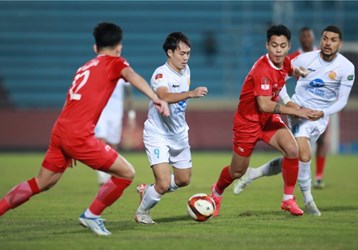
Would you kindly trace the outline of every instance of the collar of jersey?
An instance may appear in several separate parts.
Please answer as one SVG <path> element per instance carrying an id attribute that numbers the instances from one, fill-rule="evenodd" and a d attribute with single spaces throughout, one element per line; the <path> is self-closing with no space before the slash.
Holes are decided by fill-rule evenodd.
<path id="1" fill-rule="evenodd" d="M 277 70 L 282 70 L 282 67 L 280 68 L 277 67 L 273 64 L 269 58 L 268 54 L 267 52 L 266 57 L 271 67 Z"/>
<path id="2" fill-rule="evenodd" d="M 165 63 L 166 66 L 174 73 L 179 76 L 183 76 L 185 69 L 181 70 L 181 73 L 179 73 L 174 70 L 170 67 L 168 63 Z"/>

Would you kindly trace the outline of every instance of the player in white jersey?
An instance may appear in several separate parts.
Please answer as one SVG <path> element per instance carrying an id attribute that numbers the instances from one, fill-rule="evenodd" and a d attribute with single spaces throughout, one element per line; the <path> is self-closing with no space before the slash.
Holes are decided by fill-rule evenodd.
<path id="1" fill-rule="evenodd" d="M 283 100 L 286 100 L 286 105 L 299 108 L 303 107 L 317 110 L 312 120 L 297 119 L 296 117 L 289 117 L 289 124 L 299 147 L 299 170 L 298 183 L 303 195 L 306 208 L 308 213 L 319 216 L 322 215 L 315 205 L 311 191 L 311 173 L 310 169 L 311 161 L 311 146 L 325 130 L 331 115 L 343 109 L 347 103 L 348 99 L 354 80 L 354 65 L 346 58 L 338 52 L 342 45 L 342 32 L 337 26 L 328 26 L 323 30 L 321 40 L 320 51 L 315 51 L 302 54 L 292 61 L 292 64 L 297 67 L 303 67 L 309 71 L 308 75 L 304 78 L 299 78 L 295 90 L 292 100 L 290 100 L 285 90 L 280 93 Z M 277 174 L 281 172 L 281 158 L 278 158 L 257 168 L 249 168 L 245 175 L 234 185 L 234 193 L 238 194 L 242 192 L 244 188 L 254 180 L 263 176 L 268 176 Z"/>
<path id="2" fill-rule="evenodd" d="M 320 189 L 324 188 L 325 185 L 323 181 L 323 174 L 325 166 L 327 152 L 327 148 L 326 143 L 327 139 L 326 138 L 328 134 L 328 126 L 324 133 L 320 135 L 316 143 L 316 169 L 314 181 L 314 188 Z M 308 27 L 304 27 L 300 29 L 299 36 L 300 48 L 289 55 L 288 56 L 291 60 L 295 58 L 299 55 L 308 52 L 314 51 L 318 49 L 314 44 L 315 35 L 312 29 Z"/>
<path id="3" fill-rule="evenodd" d="M 129 125 L 134 125 L 136 116 L 135 112 L 132 108 L 132 100 L 131 93 L 130 84 L 126 82 L 122 79 L 120 79 L 117 84 L 117 85 L 108 102 L 102 112 L 98 122 L 95 129 L 95 136 L 103 141 L 109 145 L 114 149 L 117 150 L 121 139 L 122 125 L 124 109 L 124 103 L 125 101 L 128 111 L 128 117 Z M 101 185 L 108 181 L 112 176 L 102 171 L 97 171 L 98 179 L 99 184 Z"/>
<path id="4" fill-rule="evenodd" d="M 155 70 L 151 79 L 151 86 L 158 96 L 169 102 L 170 112 L 170 117 L 161 116 L 155 109 L 153 103 L 149 103 L 148 118 L 145 123 L 143 137 L 146 151 L 155 179 L 155 184 L 151 185 L 141 184 L 137 186 L 137 190 L 140 196 L 141 202 L 136 212 L 135 217 L 136 222 L 144 224 L 155 224 L 149 214 L 151 208 L 157 204 L 165 193 L 174 191 L 181 187 L 188 185 L 190 181 L 192 165 L 190 147 L 188 137 L 188 126 L 185 119 L 185 112 L 188 99 L 193 98 L 202 97 L 206 95 L 208 91 L 206 87 L 199 87 L 191 91 L 189 90 L 190 84 L 190 70 L 187 64 L 190 56 L 191 45 L 187 36 L 180 32 L 175 32 L 168 35 L 163 45 L 163 48 L 167 56 L 167 62 Z M 170 166 L 173 166 L 173 174 L 171 174 Z"/>

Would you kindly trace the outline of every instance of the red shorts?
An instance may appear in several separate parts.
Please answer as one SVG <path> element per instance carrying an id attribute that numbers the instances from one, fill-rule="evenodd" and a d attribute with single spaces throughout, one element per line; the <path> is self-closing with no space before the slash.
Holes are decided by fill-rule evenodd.
<path id="1" fill-rule="evenodd" d="M 43 167 L 54 172 L 64 172 L 71 164 L 73 159 L 80 161 L 92 168 L 98 170 L 105 170 L 112 166 L 118 155 L 118 153 L 108 145 L 99 140 L 93 135 L 78 137 L 61 136 L 55 133 L 52 133 L 50 143 L 42 164 Z"/>
<path id="2" fill-rule="evenodd" d="M 245 157 L 249 157 L 252 153 L 257 142 L 261 140 L 268 144 L 273 135 L 281 128 L 287 128 L 285 124 L 279 115 L 275 114 L 270 117 L 268 121 L 263 125 L 259 123 L 255 123 L 247 120 L 236 114 L 233 129 L 233 151 L 239 155 Z"/>

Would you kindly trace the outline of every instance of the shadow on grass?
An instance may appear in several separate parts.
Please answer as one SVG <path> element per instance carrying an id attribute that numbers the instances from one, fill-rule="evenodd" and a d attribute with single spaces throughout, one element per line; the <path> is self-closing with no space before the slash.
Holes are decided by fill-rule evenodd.
<path id="1" fill-rule="evenodd" d="M 358 206 L 337 206 L 327 207 L 323 207 L 319 206 L 320 211 L 325 212 L 332 212 L 349 211 L 356 211 L 358 210 Z"/>
<path id="2" fill-rule="evenodd" d="M 169 223 L 181 221 L 192 221 L 188 215 L 180 215 L 182 216 L 169 217 L 156 219 L 155 221 L 159 223 Z"/>

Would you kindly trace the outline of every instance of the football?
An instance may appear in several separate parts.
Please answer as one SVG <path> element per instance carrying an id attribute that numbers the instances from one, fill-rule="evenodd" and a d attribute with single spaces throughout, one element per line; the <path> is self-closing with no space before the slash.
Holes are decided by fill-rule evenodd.
<path id="1" fill-rule="evenodd" d="M 213 214 L 216 208 L 214 200 L 208 195 L 204 193 L 199 193 L 190 197 L 187 204 L 187 211 L 190 217 L 195 220 L 199 222 L 203 222 L 209 219 Z"/>

